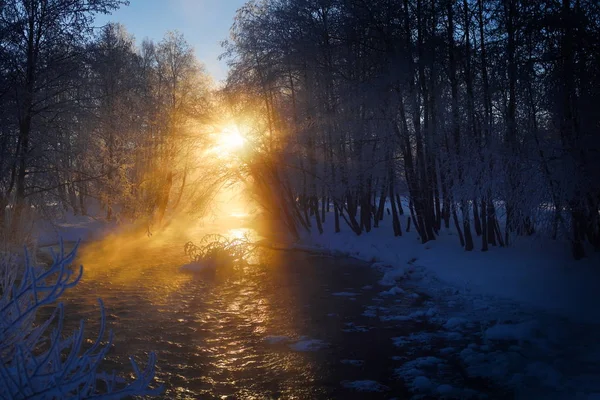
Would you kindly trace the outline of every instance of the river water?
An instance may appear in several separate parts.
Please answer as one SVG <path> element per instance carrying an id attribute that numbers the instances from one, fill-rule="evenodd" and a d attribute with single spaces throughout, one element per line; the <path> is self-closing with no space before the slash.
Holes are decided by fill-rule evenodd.
<path id="1" fill-rule="evenodd" d="M 99 315 L 98 298 L 102 298 L 106 307 L 108 326 L 114 333 L 114 343 L 104 369 L 115 369 L 127 375 L 131 371 L 127 356 L 133 355 L 142 365 L 153 350 L 157 355 L 156 381 L 164 386 L 163 399 L 269 399 L 280 398 L 293 399 L 364 398 L 364 394 L 345 387 L 348 381 L 371 379 L 389 387 L 381 399 L 404 391 L 400 381 L 394 378 L 387 361 L 392 345 L 391 337 L 400 334 L 396 329 L 376 329 L 363 313 L 367 302 L 376 294 L 378 273 L 360 262 L 347 259 L 316 257 L 303 253 L 262 250 L 248 263 L 218 267 L 214 272 L 192 273 L 181 271 L 180 267 L 189 261 L 183 252 L 183 244 L 198 239 L 207 233 L 218 233 L 231 237 L 247 234 L 256 235 L 243 215 L 234 215 L 226 219 L 184 227 L 173 226 L 152 235 L 120 234 L 80 246 L 79 262 L 84 265 L 84 276 L 81 283 L 64 296 L 69 325 L 85 319 L 87 337 L 93 338 L 98 329 Z"/>
<path id="2" fill-rule="evenodd" d="M 183 245 L 190 240 L 197 240 L 207 233 L 218 233 L 235 238 L 244 234 L 257 235 L 250 227 L 252 223 L 242 215 L 233 215 L 228 218 L 202 224 L 175 225 L 153 235 L 119 234 L 81 246 L 79 260 L 84 266 L 84 277 L 78 286 L 64 296 L 69 325 L 74 326 L 82 317 L 86 322 L 87 337 L 93 338 L 98 329 L 99 313 L 97 298 L 103 299 L 107 312 L 108 327 L 114 331 L 114 343 L 103 369 L 119 371 L 127 376 L 131 370 L 127 356 L 132 355 L 143 365 L 152 350 L 157 354 L 156 381 L 164 386 L 163 399 L 371 399 L 409 398 L 410 394 L 394 371 L 401 353 L 394 347 L 392 338 L 428 328 L 411 321 L 386 321 L 364 311 L 394 307 L 396 311 L 411 307 L 410 297 L 377 296 L 383 289 L 376 284 L 381 274 L 360 261 L 342 258 L 315 257 L 305 253 L 262 250 L 245 264 L 221 266 L 212 273 L 192 273 L 180 271 L 180 267 L 189 261 L 183 253 Z M 364 392 L 352 387 L 358 381 L 374 381 L 381 385 L 381 391 Z"/>

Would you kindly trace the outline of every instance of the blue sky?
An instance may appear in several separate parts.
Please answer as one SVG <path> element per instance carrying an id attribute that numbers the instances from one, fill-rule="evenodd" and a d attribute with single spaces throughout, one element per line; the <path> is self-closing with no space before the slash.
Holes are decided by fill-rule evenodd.
<path id="1" fill-rule="evenodd" d="M 218 81 L 226 78 L 227 68 L 224 62 L 220 62 L 216 59 L 222 52 L 219 42 L 227 38 L 236 10 L 244 4 L 247 0 L 130 0 L 130 5 L 122 8 L 106 16 L 98 16 L 96 20 L 96 26 L 100 26 L 109 21 L 119 22 L 125 25 L 128 31 L 134 35 L 138 44 L 146 37 L 157 42 L 161 40 L 165 33 L 170 30 L 179 30 L 194 48 L 198 59 L 204 63 L 208 72 Z"/>

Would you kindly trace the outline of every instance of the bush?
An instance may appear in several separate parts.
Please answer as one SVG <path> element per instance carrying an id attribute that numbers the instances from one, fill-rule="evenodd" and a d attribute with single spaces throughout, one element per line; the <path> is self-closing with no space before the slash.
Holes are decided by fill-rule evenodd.
<path id="1" fill-rule="evenodd" d="M 36 266 L 31 263 L 27 251 L 21 263 L 14 257 L 4 255 L 0 261 L 0 399 L 51 399 L 88 398 L 117 399 L 133 395 L 157 395 L 162 388 L 150 389 L 149 385 L 154 377 L 155 354 L 151 354 L 146 368 L 142 371 L 131 358 L 135 379 L 130 383 L 114 375 L 99 371 L 100 364 L 105 357 L 112 343 L 112 332 L 107 333 L 108 338 L 104 341 L 106 321 L 103 304 L 100 298 L 101 322 L 100 332 L 92 345 L 85 345 L 83 320 L 78 328 L 69 335 L 63 334 L 64 310 L 62 303 L 54 306 L 54 311 L 48 319 L 38 322 L 35 316 L 41 307 L 54 305 L 64 291 L 77 285 L 83 275 L 83 266 L 76 269 L 71 268 L 78 247 L 66 255 L 62 246 L 59 254 L 54 254 L 51 266 Z"/>
<path id="2" fill-rule="evenodd" d="M 193 262 L 203 263 L 215 266 L 225 264 L 233 264 L 243 262 L 248 255 L 253 251 L 255 247 L 251 242 L 247 236 L 240 238 L 234 238 L 230 239 L 224 236 L 216 234 L 209 234 L 202 237 L 198 245 L 191 242 L 187 242 L 184 247 L 184 252 L 190 259 Z"/>

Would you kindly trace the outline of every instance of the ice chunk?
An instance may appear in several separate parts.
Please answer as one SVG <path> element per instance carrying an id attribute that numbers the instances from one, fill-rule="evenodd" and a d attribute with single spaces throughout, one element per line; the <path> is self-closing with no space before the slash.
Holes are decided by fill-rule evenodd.
<path id="1" fill-rule="evenodd" d="M 341 360 L 342 365 L 343 364 L 355 366 L 362 366 L 364 363 L 364 361 L 362 360 L 348 359 L 345 359 Z"/>
<path id="2" fill-rule="evenodd" d="M 403 294 L 405 291 L 399 287 L 398 286 L 394 286 L 394 287 L 386 291 L 381 292 L 380 295 L 385 296 L 391 296 L 401 294 Z"/>
<path id="3" fill-rule="evenodd" d="M 275 344 L 287 341 L 289 341 L 289 338 L 286 336 L 282 336 L 270 335 L 272 336 L 267 336 L 263 338 L 264 341 L 270 344 Z"/>
<path id="4" fill-rule="evenodd" d="M 306 340 L 301 340 L 289 346 L 292 350 L 297 351 L 315 351 L 320 349 L 326 346 L 326 343 L 321 340 L 315 339 L 304 339 Z"/>
<path id="5" fill-rule="evenodd" d="M 464 318 L 457 317 L 453 317 L 453 318 L 448 319 L 444 325 L 442 326 L 446 329 L 451 330 L 460 330 L 464 325 L 468 323 L 468 320 Z"/>
<path id="6" fill-rule="evenodd" d="M 437 387 L 437 391 L 440 395 L 444 395 L 446 396 L 450 395 L 454 392 L 454 388 L 450 385 L 446 384 L 442 384 Z"/>
<path id="7" fill-rule="evenodd" d="M 342 386 L 346 388 L 364 392 L 380 392 L 390 390 L 387 386 L 383 385 L 378 382 L 371 380 L 359 380 L 355 381 L 348 381 L 342 382 Z"/>
<path id="8" fill-rule="evenodd" d="M 537 321 L 533 320 L 515 324 L 498 324 L 488 328 L 485 332 L 485 338 L 489 340 L 516 340 L 520 342 L 533 342 L 539 331 L 539 326 Z"/>
<path id="9" fill-rule="evenodd" d="M 432 388 L 432 382 L 427 377 L 423 376 L 417 376 L 413 381 L 412 385 L 413 389 L 418 390 L 416 391 L 426 392 L 431 390 Z"/>

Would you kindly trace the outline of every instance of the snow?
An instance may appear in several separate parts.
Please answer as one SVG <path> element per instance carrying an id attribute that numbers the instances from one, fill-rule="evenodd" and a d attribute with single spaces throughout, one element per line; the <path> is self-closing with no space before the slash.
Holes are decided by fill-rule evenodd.
<path id="1" fill-rule="evenodd" d="M 349 323 L 345 323 L 346 328 L 342 329 L 343 332 L 366 332 L 373 328 L 362 325 L 356 325 L 352 322 L 347 322 Z"/>
<path id="2" fill-rule="evenodd" d="M 440 350 L 440 354 L 443 355 L 447 355 L 452 354 L 457 352 L 456 348 L 452 347 L 445 347 Z"/>
<path id="3" fill-rule="evenodd" d="M 446 384 L 442 384 L 437 387 L 437 390 L 438 394 L 445 396 L 449 396 L 450 395 L 454 392 L 454 388 L 450 385 Z"/>
<path id="4" fill-rule="evenodd" d="M 380 392 L 390 390 L 387 386 L 383 385 L 378 382 L 371 380 L 358 380 L 356 381 L 346 381 L 342 382 L 342 386 L 346 388 L 352 389 L 363 392 Z"/>
<path id="5" fill-rule="evenodd" d="M 537 321 L 533 320 L 515 324 L 498 324 L 488 328 L 485 332 L 485 338 L 489 340 L 515 340 L 520 342 L 531 341 L 538 335 L 539 325 Z"/>
<path id="6" fill-rule="evenodd" d="M 289 341 L 289 337 L 285 336 L 277 335 L 270 335 L 272 336 L 267 336 L 263 338 L 264 341 L 269 344 L 276 344 L 284 342 Z"/>
<path id="7" fill-rule="evenodd" d="M 600 344 L 597 340 L 600 330 L 600 309 L 597 298 L 597 284 L 600 280 L 600 255 L 596 254 L 584 261 L 572 261 L 567 245 L 538 238 L 522 238 L 511 248 L 492 247 L 489 252 L 465 252 L 460 248 L 452 231 L 443 230 L 438 240 L 421 245 L 413 231 L 394 238 L 387 220 L 382 221 L 381 227 L 358 237 L 342 225 L 342 233 L 334 234 L 331 224 L 333 218 L 327 218 L 324 235 L 310 233 L 296 247 L 325 254 L 348 255 L 370 262 L 378 260 L 370 266 L 382 273 L 378 284 L 386 289 L 374 294 L 373 303 L 365 307 L 363 316 L 399 326 L 425 325 L 428 330 L 393 338 L 393 343 L 403 356 L 389 356 L 398 364 L 394 370 L 414 392 L 450 398 L 468 398 L 473 391 L 447 375 L 450 359 L 461 364 L 469 378 L 489 379 L 516 392 L 519 398 L 572 398 L 591 399 L 600 397 Z M 113 226 L 89 217 L 67 216 L 51 228 L 40 229 L 39 243 L 54 244 L 60 236 L 68 240 L 89 239 L 112 230 Z M 268 344 L 284 343 L 293 351 L 303 352 L 318 351 L 328 345 L 322 340 L 299 337 L 296 342 L 285 336 L 268 336 L 263 339 Z M 361 391 L 381 391 L 384 386 L 374 380 L 344 381 L 344 387 Z M 344 287 L 331 295 L 351 299 L 359 295 L 367 297 L 368 293 Z M 346 322 L 341 331 L 361 333 L 373 328 L 361 321 L 361 325 Z M 181 266 L 182 270 L 196 272 L 206 270 L 210 266 L 192 263 Z M 362 366 L 360 360 L 340 360 L 344 365 Z M 373 289 L 369 284 L 360 289 Z M 330 312 L 329 317 L 340 316 Z"/>
<path id="8" fill-rule="evenodd" d="M 384 272 L 383 276 L 378 283 L 384 286 L 395 286 L 399 280 L 401 280 L 406 274 L 406 270 L 403 268 L 396 267 L 388 265 Z"/>
<path id="9" fill-rule="evenodd" d="M 81 320 L 81 328 L 70 332 L 64 331 L 65 308 L 60 298 L 64 291 L 76 287 L 83 275 L 83 267 L 76 269 L 71 268 L 76 256 L 76 248 L 66 254 L 62 245 L 49 266 L 36 265 L 28 258 L 22 261 L 25 265 L 17 266 L 8 259 L 0 259 L 0 289 L 3 293 L 0 299 L 0 342 L 3 352 L 3 357 L 0 363 L 0 392 L 3 398 L 64 398 L 67 393 L 82 398 L 122 398 L 128 395 L 132 396 L 157 395 L 162 391 L 162 386 L 151 390 L 150 385 L 154 379 L 156 355 L 150 352 L 147 368 L 141 369 L 132 357 L 133 380 L 128 383 L 124 378 L 99 370 L 113 340 L 105 337 L 106 315 L 103 303 L 99 298 L 101 328 L 95 340 L 86 337 Z M 35 324 L 36 311 L 55 304 L 55 312 Z M 88 343 L 87 350 L 83 351 L 81 343 Z M 7 287 L 12 289 L 7 291 L 1 290 Z M 97 385 L 99 380 L 104 382 Z"/>
<path id="10" fill-rule="evenodd" d="M 394 286 L 394 287 L 386 291 L 381 292 L 380 295 L 385 296 L 392 296 L 404 293 L 404 290 L 397 286 Z"/>
<path id="11" fill-rule="evenodd" d="M 315 339 L 303 339 L 289 346 L 292 350 L 300 352 L 316 351 L 326 346 L 326 343 L 321 340 Z"/>
<path id="12" fill-rule="evenodd" d="M 340 363 L 344 364 L 358 367 L 363 365 L 365 361 L 361 360 L 348 359 L 344 359 L 340 361 L 342 362 Z"/>
<path id="13" fill-rule="evenodd" d="M 390 355 L 391 362 L 399 363 L 394 370 L 416 396 L 431 396 L 443 398 L 478 398 L 481 394 L 463 380 L 468 378 L 506 390 L 517 398 L 580 399 L 598 398 L 600 391 L 600 317 L 597 288 L 600 277 L 600 253 L 592 254 L 587 260 L 573 261 L 568 244 L 533 236 L 520 238 L 509 248 L 491 247 L 488 252 L 462 250 L 452 230 L 442 230 L 437 240 L 422 245 L 414 232 L 404 233 L 402 237 L 393 237 L 389 221 L 383 220 L 380 227 L 358 237 L 343 225 L 342 232 L 334 234 L 331 224 L 334 218 L 326 218 L 323 236 L 313 232 L 301 239 L 305 249 L 313 248 L 322 253 L 346 254 L 370 263 L 381 275 L 378 284 L 385 287 L 364 309 L 363 317 L 377 317 L 381 323 L 416 327 L 406 335 L 391 338 L 401 356 Z M 392 303 L 389 307 L 378 306 L 383 302 Z M 407 225 L 403 216 L 402 227 Z"/>
<path id="14" fill-rule="evenodd" d="M 377 309 L 378 308 L 370 306 L 372 307 L 369 307 L 364 311 L 362 315 L 366 317 L 377 317 Z"/>
<path id="15" fill-rule="evenodd" d="M 38 247 L 43 247 L 59 244 L 61 239 L 66 243 L 80 241 L 84 242 L 93 240 L 101 237 L 113 231 L 117 226 L 117 221 L 108 222 L 103 219 L 95 206 L 91 203 L 89 215 L 84 216 L 80 215 L 74 215 L 70 212 L 66 213 L 61 217 L 52 221 L 46 220 L 37 221 L 34 227 L 34 233 Z"/>
<path id="16" fill-rule="evenodd" d="M 459 330 L 465 325 L 469 322 L 466 318 L 457 317 L 453 317 L 449 319 L 448 319 L 443 326 L 445 329 L 452 330 Z"/>
<path id="17" fill-rule="evenodd" d="M 406 233 L 401 237 L 393 237 L 389 219 L 382 220 L 379 228 L 374 228 L 371 232 L 356 236 L 348 227 L 341 225 L 342 231 L 335 235 L 332 224 L 333 216 L 329 215 L 324 225 L 325 233 L 311 232 L 302 238 L 302 248 L 307 249 L 318 249 L 352 256 L 367 261 L 380 260 L 371 266 L 385 272 L 379 283 L 386 286 L 396 286 L 397 282 L 411 278 L 429 281 L 436 280 L 465 294 L 492 296 L 563 316 L 578 322 L 600 324 L 600 307 L 594 307 L 597 302 L 597 284 L 600 280 L 600 254 L 592 254 L 587 260 L 573 261 L 568 244 L 539 237 L 521 237 L 509 248 L 492 247 L 488 252 L 475 251 L 467 252 L 460 248 L 457 237 L 451 230 L 442 229 L 437 240 L 422 245 L 414 231 Z M 406 226 L 405 216 L 403 216 L 402 226 Z"/>
<path id="18" fill-rule="evenodd" d="M 410 316 L 400 315 L 387 315 L 385 316 L 380 316 L 380 320 L 383 321 L 409 321 L 413 319 L 414 318 Z"/>
<path id="19" fill-rule="evenodd" d="M 412 387 L 416 390 L 424 392 L 429 391 L 432 389 L 432 383 L 427 377 L 423 376 L 419 376 L 414 379 L 414 380 L 412 384 Z"/>
<path id="20" fill-rule="evenodd" d="M 420 357 L 410 362 L 410 364 L 415 366 L 419 368 L 433 367 L 440 364 L 444 363 L 444 360 L 441 359 L 436 357 L 431 356 L 427 356 L 425 357 Z"/>

